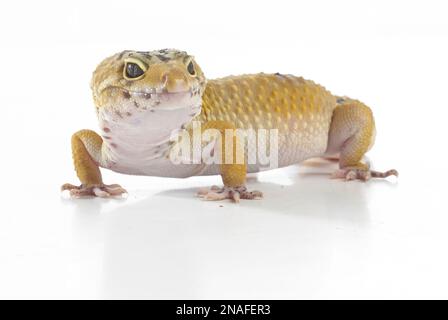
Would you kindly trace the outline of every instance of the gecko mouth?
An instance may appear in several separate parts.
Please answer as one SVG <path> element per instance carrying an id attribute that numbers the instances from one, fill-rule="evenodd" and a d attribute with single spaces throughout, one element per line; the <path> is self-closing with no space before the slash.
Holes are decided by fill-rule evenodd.
<path id="1" fill-rule="evenodd" d="M 174 92 L 169 92 L 165 89 L 147 88 L 143 90 L 131 90 L 118 86 L 109 86 L 100 91 L 100 95 L 107 95 L 110 102 L 114 101 L 122 105 L 132 105 L 140 109 L 145 110 L 149 109 L 154 110 L 166 111 L 182 109 L 200 103 L 201 95 L 201 91 L 199 86 L 193 87 L 189 90 Z"/>
<path id="2" fill-rule="evenodd" d="M 122 91 L 124 98 L 131 97 L 138 97 L 142 98 L 149 99 L 160 96 L 175 97 L 183 97 L 189 95 L 193 97 L 200 94 L 200 86 L 193 87 L 189 90 L 182 91 L 176 92 L 170 92 L 165 89 L 149 88 L 144 89 L 146 90 L 139 91 L 135 90 L 131 90 L 118 86 L 109 86 L 100 91 L 100 95 L 107 91 L 115 90 Z"/>
<path id="3" fill-rule="evenodd" d="M 193 87 L 189 90 L 174 92 L 169 92 L 165 90 L 157 90 L 153 88 L 144 88 L 144 90 L 131 90 L 118 86 L 109 86 L 100 91 L 103 98 L 103 111 L 111 114 L 119 121 L 125 117 L 134 118 L 139 115 L 147 114 L 154 118 L 159 113 L 168 116 L 174 116 L 179 113 L 186 114 L 191 118 L 195 117 L 201 112 L 202 98 L 200 87 Z M 173 114 L 169 115 L 168 112 L 173 112 Z"/>

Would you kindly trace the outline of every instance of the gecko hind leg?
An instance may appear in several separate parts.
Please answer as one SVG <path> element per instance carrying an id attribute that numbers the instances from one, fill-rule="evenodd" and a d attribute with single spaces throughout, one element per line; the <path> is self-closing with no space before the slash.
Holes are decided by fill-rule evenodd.
<path id="1" fill-rule="evenodd" d="M 383 172 L 371 170 L 370 165 L 362 162 L 363 155 L 373 146 L 375 138 L 375 124 L 372 112 L 370 108 L 358 101 L 349 99 L 336 107 L 334 111 L 330 128 L 328 145 L 326 154 L 332 154 L 339 153 L 339 169 L 331 177 L 337 179 L 343 179 L 347 181 L 354 180 L 368 181 L 372 178 L 386 178 L 392 175 L 398 176 L 398 171 L 393 169 Z"/>

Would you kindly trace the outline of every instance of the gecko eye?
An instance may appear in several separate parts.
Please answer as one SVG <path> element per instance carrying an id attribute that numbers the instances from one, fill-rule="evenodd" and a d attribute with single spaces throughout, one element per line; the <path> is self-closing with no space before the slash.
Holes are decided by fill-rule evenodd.
<path id="1" fill-rule="evenodd" d="M 139 77 L 143 75 L 144 74 L 144 70 L 137 64 L 132 62 L 127 62 L 125 65 L 125 77 L 129 79 L 134 79 Z"/>
<path id="2" fill-rule="evenodd" d="M 192 61 L 190 61 L 187 67 L 187 69 L 190 75 L 195 75 L 195 69 Z"/>

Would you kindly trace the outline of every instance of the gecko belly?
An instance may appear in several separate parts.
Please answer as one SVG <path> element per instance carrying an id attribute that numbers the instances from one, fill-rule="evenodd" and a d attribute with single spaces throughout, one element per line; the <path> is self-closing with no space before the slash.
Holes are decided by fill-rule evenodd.
<path id="1" fill-rule="evenodd" d="M 120 149 L 111 147 L 104 143 L 104 152 L 106 160 L 103 166 L 109 169 L 120 173 L 137 175 L 182 178 L 193 176 L 206 175 L 215 175 L 220 173 L 220 165 L 217 163 L 210 163 L 209 159 L 202 158 L 200 163 L 192 163 L 192 159 L 174 159 L 170 158 L 170 144 L 165 142 L 145 150 L 141 149 L 137 152 L 130 152 L 124 149 L 120 153 Z M 257 146 L 250 141 L 246 141 L 245 156 L 245 160 L 247 164 L 247 173 L 253 173 L 283 167 L 299 163 L 307 159 L 320 156 L 324 154 L 327 147 L 328 133 L 323 129 L 319 132 L 312 128 L 302 132 L 291 132 L 287 134 L 280 134 L 278 137 L 278 146 L 274 147 L 269 144 L 258 154 Z M 251 152 L 258 155 L 254 160 L 248 156 Z"/>

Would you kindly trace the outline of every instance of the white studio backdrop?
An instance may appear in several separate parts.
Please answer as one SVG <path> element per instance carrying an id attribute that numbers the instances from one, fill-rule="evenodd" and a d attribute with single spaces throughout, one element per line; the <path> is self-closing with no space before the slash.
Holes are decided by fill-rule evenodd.
<path id="1" fill-rule="evenodd" d="M 446 201 L 446 145 L 448 50 L 448 4 L 444 1 L 5 1 L 0 6 L 0 99 L 2 114 L 0 129 L 1 154 L 0 255 L 0 298 L 393 298 L 446 298 L 448 259 L 446 255 L 448 212 Z M 375 167 L 381 169 L 397 168 L 402 176 L 397 180 L 347 184 L 330 180 L 318 172 L 331 172 L 335 167 L 296 166 L 258 175 L 252 185 L 266 193 L 266 200 L 235 205 L 229 203 L 205 203 L 193 197 L 197 187 L 221 183 L 217 177 L 195 178 L 184 180 L 126 176 L 104 171 L 105 182 L 119 183 L 131 191 L 128 199 L 121 201 L 86 200 L 74 201 L 61 197 L 58 188 L 64 182 L 78 183 L 71 162 L 70 135 L 82 128 L 98 129 L 89 87 L 92 71 L 104 57 L 125 49 L 152 50 L 167 47 L 185 50 L 194 55 L 208 78 L 245 73 L 270 72 L 292 73 L 318 82 L 334 93 L 359 99 L 374 109 L 378 131 L 376 143 L 369 156 Z"/>

